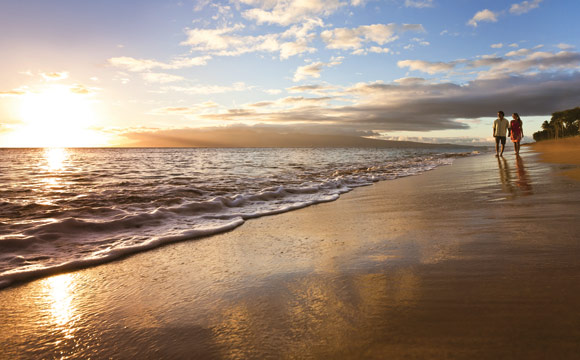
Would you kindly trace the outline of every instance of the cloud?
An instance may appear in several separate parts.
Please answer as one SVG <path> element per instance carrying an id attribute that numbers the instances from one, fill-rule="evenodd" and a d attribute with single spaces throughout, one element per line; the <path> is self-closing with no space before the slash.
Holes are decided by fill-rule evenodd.
<path id="1" fill-rule="evenodd" d="M 213 94 L 233 92 L 247 91 L 253 89 L 253 87 L 249 86 L 242 82 L 236 82 L 229 86 L 215 85 L 209 85 L 199 84 L 191 86 L 166 86 L 162 87 L 162 91 L 171 91 L 180 92 L 192 95 L 207 94 Z"/>
<path id="2" fill-rule="evenodd" d="M 151 70 L 157 68 L 168 70 L 185 68 L 195 66 L 202 66 L 207 64 L 207 61 L 212 58 L 209 56 L 198 56 L 200 57 L 188 58 L 177 58 L 168 63 L 160 62 L 155 60 L 145 59 L 137 59 L 130 57 L 116 57 L 108 59 L 110 65 L 128 70 L 134 72 L 139 72 Z"/>
<path id="3" fill-rule="evenodd" d="M 390 51 L 390 49 L 388 48 L 384 48 L 376 46 L 373 46 L 369 48 L 368 51 L 374 53 L 389 53 Z"/>
<path id="4" fill-rule="evenodd" d="M 343 106 L 330 105 L 321 99 L 312 100 L 312 104 L 272 111 L 265 107 L 245 107 L 230 109 L 217 113 L 201 115 L 201 119 L 219 122 L 252 121 L 267 123 L 284 124 L 310 123 L 337 129 L 343 127 L 362 131 L 372 129 L 376 131 L 424 131 L 450 129 L 465 129 L 469 127 L 469 123 L 455 119 L 478 119 L 484 117 L 493 117 L 498 108 L 516 111 L 526 116 L 547 115 L 558 109 L 577 106 L 578 96 L 580 92 L 580 73 L 569 73 L 511 76 L 503 78 L 474 80 L 462 85 L 451 83 L 428 83 L 419 79 L 401 81 L 397 83 L 387 84 L 378 82 L 370 83 L 358 83 L 342 91 L 342 96 L 350 96 L 357 100 L 353 105 Z"/>
<path id="5" fill-rule="evenodd" d="M 303 80 L 310 77 L 313 78 L 319 78 L 320 74 L 324 67 L 331 67 L 339 65 L 342 63 L 342 58 L 334 58 L 329 62 L 317 62 L 298 67 L 294 74 L 293 81 L 295 82 Z"/>
<path id="6" fill-rule="evenodd" d="M 575 46 L 569 44 L 561 43 L 557 45 L 556 46 L 556 47 L 562 50 L 570 50 L 575 48 Z"/>
<path id="7" fill-rule="evenodd" d="M 403 60 L 397 62 L 398 67 L 403 68 L 407 67 L 412 71 L 419 71 L 424 72 L 429 74 L 433 74 L 441 72 L 447 72 L 453 70 L 458 63 L 458 61 L 448 62 L 432 62 L 420 60 Z"/>
<path id="8" fill-rule="evenodd" d="M 303 97 L 299 96 L 301 97 L 288 97 L 281 100 L 281 103 L 288 104 L 298 104 L 302 105 L 307 104 L 305 105 L 324 103 L 325 105 L 329 101 L 333 99 L 332 97 L 325 97 L 309 98 Z"/>
<path id="9" fill-rule="evenodd" d="M 164 73 L 143 73 L 142 76 L 144 80 L 150 83 L 163 83 L 161 84 L 167 83 L 181 81 L 185 79 L 181 76 Z"/>
<path id="10" fill-rule="evenodd" d="M 503 47 L 503 43 L 495 43 L 497 44 L 493 44 L 492 43 L 491 48 L 501 48 Z"/>
<path id="11" fill-rule="evenodd" d="M 187 39 L 180 44 L 190 46 L 193 51 L 197 51 L 219 56 L 238 56 L 247 53 L 258 52 L 279 53 L 280 59 L 286 59 L 293 56 L 308 52 L 309 53 L 316 52 L 315 48 L 309 46 L 309 43 L 314 39 L 315 35 L 312 30 L 323 25 L 322 20 L 307 20 L 301 24 L 292 26 L 283 32 L 279 33 L 268 33 L 263 35 L 251 36 L 238 35 L 237 33 L 246 27 L 241 24 L 215 29 L 186 29 Z"/>
<path id="12" fill-rule="evenodd" d="M 303 85 L 290 87 L 286 89 L 289 93 L 307 93 L 311 94 L 320 95 L 327 93 L 328 91 L 332 91 L 337 89 L 336 87 L 328 85 L 313 84 L 311 85 Z"/>
<path id="13" fill-rule="evenodd" d="M 20 90 L 9 90 L 7 91 L 0 91 L 0 97 L 13 97 L 17 96 L 26 95 L 27 93 L 26 91 Z"/>
<path id="14" fill-rule="evenodd" d="M 356 28 L 336 28 L 332 30 L 326 30 L 321 33 L 321 37 L 329 49 L 340 49 L 344 50 L 361 48 L 363 43 L 374 43 L 381 45 L 394 41 L 398 38 L 397 34 L 408 31 L 423 32 L 425 31 L 422 25 L 418 24 L 403 24 L 403 25 L 391 23 L 392 24 L 377 24 L 360 26 Z"/>
<path id="15" fill-rule="evenodd" d="M 520 56 L 524 56 L 529 55 L 532 51 L 528 49 L 522 48 L 522 49 L 511 51 L 507 53 L 506 54 L 505 56 L 509 57 Z"/>
<path id="16" fill-rule="evenodd" d="M 162 115 L 197 115 L 201 113 L 205 112 L 209 109 L 214 109 L 220 106 L 212 101 L 206 101 L 206 102 L 190 106 L 168 107 L 153 110 L 152 113 Z"/>
<path id="17" fill-rule="evenodd" d="M 539 4 L 543 1 L 541 0 L 534 0 L 530 1 L 523 1 L 522 3 L 516 4 L 512 4 L 509 10 L 510 13 L 518 15 L 524 14 L 534 9 L 539 7 Z"/>
<path id="18" fill-rule="evenodd" d="M 476 13 L 467 23 L 469 25 L 476 27 L 478 26 L 478 22 L 497 22 L 498 20 L 497 18 L 498 14 L 491 11 L 487 9 L 485 9 Z"/>
<path id="19" fill-rule="evenodd" d="M 47 81 L 57 81 L 66 79 L 69 77 L 69 73 L 65 71 L 61 72 L 57 72 L 41 73 L 41 76 Z"/>
<path id="20" fill-rule="evenodd" d="M 580 53 L 574 52 L 561 51 L 557 53 L 543 52 L 534 52 L 519 60 L 508 60 L 504 59 L 493 66 L 491 68 L 486 74 L 502 73 L 506 74 L 522 74 L 531 71 L 546 71 L 569 70 L 577 70 L 580 65 Z"/>
<path id="21" fill-rule="evenodd" d="M 434 7 L 433 0 L 405 0 L 405 6 L 408 7 L 423 8 L 430 7 Z"/>
<path id="22" fill-rule="evenodd" d="M 546 71 L 575 70 L 580 66 L 580 52 L 561 51 L 557 53 L 545 52 L 534 52 L 528 49 L 519 49 L 519 50 L 508 52 L 506 58 L 495 56 L 483 56 L 477 59 L 473 60 L 460 59 L 447 62 L 431 62 L 420 60 L 403 60 L 398 62 L 397 65 L 402 68 L 408 68 L 412 71 L 419 71 L 430 74 L 441 73 L 453 71 L 458 72 L 462 70 L 472 71 L 472 69 L 488 67 L 478 73 L 478 78 L 488 78 L 505 77 L 511 75 L 521 75 L 530 72 Z M 511 59 L 514 57 L 521 57 L 518 59 Z"/>
<path id="23" fill-rule="evenodd" d="M 247 19 L 255 21 L 258 24 L 274 24 L 286 26 L 304 21 L 304 19 L 312 19 L 321 16 L 326 16 L 330 15 L 340 8 L 347 4 L 339 0 L 310 0 L 306 1 L 302 0 L 275 1 L 267 0 L 237 0 L 238 3 L 251 6 L 252 8 L 242 12 L 242 15 Z M 361 4 L 358 1 L 356 5 Z"/>
<path id="24" fill-rule="evenodd" d="M 423 78 L 415 77 L 404 77 L 406 78 L 402 78 L 394 80 L 394 83 L 402 85 L 418 85 L 423 84 L 427 81 Z"/>
<path id="25" fill-rule="evenodd" d="M 69 90 L 73 93 L 79 95 L 89 95 L 93 94 L 99 90 L 100 89 L 95 88 L 91 88 L 81 84 L 75 84 L 71 86 L 70 86 Z"/>

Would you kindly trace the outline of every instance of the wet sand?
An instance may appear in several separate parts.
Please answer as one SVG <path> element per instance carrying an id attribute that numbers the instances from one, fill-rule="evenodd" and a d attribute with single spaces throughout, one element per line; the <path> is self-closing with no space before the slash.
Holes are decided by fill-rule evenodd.
<path id="1" fill-rule="evenodd" d="M 486 155 L 458 160 L 451 166 L 442 167 L 422 175 L 378 183 L 344 195 L 337 201 L 279 215 L 252 220 L 232 232 L 199 240 L 174 244 L 102 266 L 54 276 L 0 291 L 0 346 L 6 358 L 256 358 L 488 359 L 577 359 L 580 352 L 580 182 L 557 174 L 565 165 L 540 162 L 537 155 L 525 148 L 520 159 L 509 152 L 502 158 Z"/>

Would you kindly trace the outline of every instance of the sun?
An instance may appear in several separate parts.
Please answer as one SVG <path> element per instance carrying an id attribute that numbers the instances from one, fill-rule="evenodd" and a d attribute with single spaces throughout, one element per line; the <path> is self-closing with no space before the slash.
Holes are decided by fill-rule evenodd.
<path id="1" fill-rule="evenodd" d="M 15 135 L 15 140 L 20 146 L 41 147 L 75 147 L 96 146 L 102 142 L 101 136 L 90 128 L 97 123 L 95 103 L 84 88 L 78 88 L 62 85 L 53 85 L 38 91 L 29 93 L 21 97 L 20 110 L 20 117 L 23 123 Z"/>

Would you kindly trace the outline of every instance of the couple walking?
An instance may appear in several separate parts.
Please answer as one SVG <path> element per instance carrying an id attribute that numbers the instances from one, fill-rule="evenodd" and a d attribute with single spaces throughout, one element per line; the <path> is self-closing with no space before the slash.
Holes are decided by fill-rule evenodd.
<path id="1" fill-rule="evenodd" d="M 511 140 L 514 144 L 514 148 L 516 155 L 519 155 L 520 143 L 523 137 L 523 123 L 518 114 L 513 112 L 512 116 L 513 120 L 510 122 L 504 118 L 504 111 L 497 111 L 498 118 L 494 121 L 493 128 L 493 135 L 495 139 L 496 156 L 502 156 L 504 151 L 506 140 L 506 131 L 508 136 L 510 136 Z M 501 152 L 499 152 L 499 145 L 501 141 Z"/>

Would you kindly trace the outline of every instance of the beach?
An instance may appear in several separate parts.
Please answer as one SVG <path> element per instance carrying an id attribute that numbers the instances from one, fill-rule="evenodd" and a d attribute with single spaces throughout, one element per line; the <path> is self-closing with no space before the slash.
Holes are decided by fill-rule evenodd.
<path id="1" fill-rule="evenodd" d="M 580 237 L 580 182 L 561 174 L 570 165 L 541 161 L 539 154 L 524 148 L 520 158 L 509 151 L 499 159 L 490 154 L 457 159 L 453 163 L 419 175 L 378 182 L 342 195 L 339 200 L 277 215 L 251 219 L 233 231 L 196 240 L 175 243 L 92 268 L 52 276 L 0 290 L 0 346 L 3 358 L 109 358 L 122 359 L 193 358 L 214 359 L 279 358 L 474 359 L 576 359 L 580 350 Z"/>
<path id="2" fill-rule="evenodd" d="M 563 172 L 563 174 L 572 178 L 580 181 L 580 136 L 566 138 L 547 140 L 545 141 L 537 142 L 531 145 L 534 150 L 540 152 L 540 157 L 543 161 L 568 165 Z"/>

